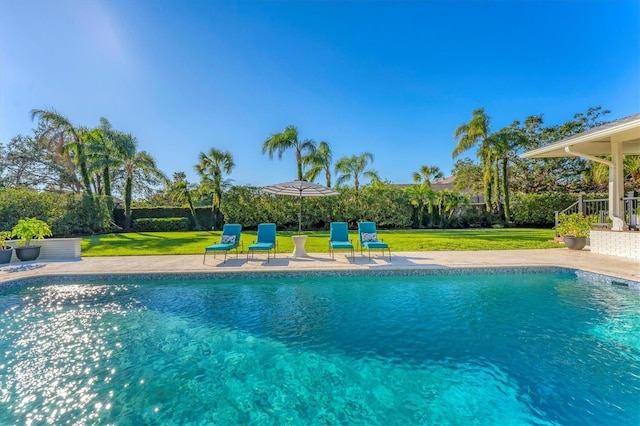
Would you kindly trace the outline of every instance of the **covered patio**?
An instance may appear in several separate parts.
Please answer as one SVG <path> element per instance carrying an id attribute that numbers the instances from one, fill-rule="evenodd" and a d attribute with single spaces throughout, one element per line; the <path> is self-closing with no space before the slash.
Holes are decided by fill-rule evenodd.
<path id="1" fill-rule="evenodd" d="M 609 217 L 612 222 L 611 229 L 603 230 L 591 230 L 591 252 L 609 254 L 640 259 L 640 232 L 630 231 L 624 215 L 624 182 L 623 163 L 624 155 L 640 155 L 640 113 L 635 115 L 600 126 L 549 145 L 522 154 L 521 158 L 578 157 L 605 164 L 609 167 L 608 206 Z M 601 157 L 610 155 L 610 160 Z"/>

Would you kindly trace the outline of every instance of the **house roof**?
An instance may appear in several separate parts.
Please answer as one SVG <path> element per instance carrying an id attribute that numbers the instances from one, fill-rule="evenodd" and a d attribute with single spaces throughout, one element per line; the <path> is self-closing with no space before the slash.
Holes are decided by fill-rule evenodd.
<path id="1" fill-rule="evenodd" d="M 529 151 L 521 155 L 522 158 L 568 157 L 576 156 L 566 152 L 565 148 L 570 148 L 574 147 L 582 153 L 596 156 L 607 155 L 611 155 L 611 143 L 618 143 L 622 145 L 623 154 L 632 155 L 640 155 L 640 114 L 636 114 L 631 116 L 605 124 L 540 148 Z"/>

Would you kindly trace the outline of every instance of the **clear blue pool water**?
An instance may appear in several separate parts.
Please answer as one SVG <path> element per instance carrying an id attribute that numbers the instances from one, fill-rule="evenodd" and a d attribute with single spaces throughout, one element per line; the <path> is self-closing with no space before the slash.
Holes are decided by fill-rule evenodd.
<path id="1" fill-rule="evenodd" d="M 547 274 L 356 277 L 316 277 L 190 281 L 32 285 L 0 291 L 0 424 L 204 424 L 342 424 L 395 425 L 421 424 L 458 425 L 640 425 L 640 293 L 626 288 L 581 282 L 574 274 Z"/>

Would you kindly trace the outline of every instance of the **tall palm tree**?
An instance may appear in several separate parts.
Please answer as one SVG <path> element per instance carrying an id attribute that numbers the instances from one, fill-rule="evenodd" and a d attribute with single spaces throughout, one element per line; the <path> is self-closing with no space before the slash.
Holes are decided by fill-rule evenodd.
<path id="1" fill-rule="evenodd" d="M 326 141 L 321 141 L 318 145 L 314 153 L 307 155 L 302 158 L 303 166 L 310 166 L 304 176 L 305 179 L 311 182 L 313 182 L 322 171 L 324 171 L 326 180 L 326 186 L 331 188 L 331 177 L 332 155 L 332 151 L 330 146 Z"/>
<path id="2" fill-rule="evenodd" d="M 360 178 L 364 177 L 374 181 L 380 180 L 377 171 L 367 166 L 374 161 L 374 156 L 369 152 L 365 152 L 360 155 L 355 155 L 348 157 L 344 157 L 338 160 L 335 166 L 336 174 L 340 173 L 336 181 L 337 187 L 349 181 L 353 180 L 355 189 L 357 194 L 360 184 Z"/>
<path id="3" fill-rule="evenodd" d="M 443 179 L 444 175 L 440 169 L 436 166 L 432 166 L 422 165 L 419 171 L 413 173 L 412 175 L 414 183 L 423 185 L 427 187 L 431 187 L 431 182 L 438 179 Z"/>
<path id="4" fill-rule="evenodd" d="M 495 180 L 494 184 L 496 195 L 496 204 L 499 205 L 501 201 L 501 189 L 503 196 L 503 208 L 505 220 L 508 224 L 511 220 L 510 215 L 510 197 L 508 168 L 509 156 L 517 146 L 524 146 L 528 141 L 523 132 L 518 129 L 510 128 L 504 128 L 499 131 L 488 136 L 486 140 L 492 152 L 492 157 L 495 161 L 495 169 L 494 174 Z"/>
<path id="5" fill-rule="evenodd" d="M 37 109 L 33 109 L 31 112 L 32 121 L 37 118 L 45 127 L 42 137 L 48 139 L 48 146 L 52 149 L 59 155 L 63 156 L 66 165 L 69 170 L 74 170 L 74 162 L 78 166 L 85 192 L 91 195 L 92 193 L 85 152 L 85 142 L 82 137 L 82 131 L 71 123 L 69 119 L 53 110 Z"/>
<path id="6" fill-rule="evenodd" d="M 154 175 L 165 180 L 167 179 L 157 167 L 155 160 L 150 154 L 145 151 L 137 152 L 137 147 L 138 143 L 136 138 L 128 133 L 122 136 L 127 138 L 129 143 L 133 145 L 134 149 L 127 152 L 123 163 L 125 183 L 124 187 L 125 209 L 125 230 L 131 229 L 131 209 L 133 189 L 136 176 L 140 174 L 150 175 Z"/>
<path id="7" fill-rule="evenodd" d="M 454 132 L 454 137 L 458 142 L 458 144 L 451 154 L 454 159 L 464 152 L 478 145 L 477 157 L 481 160 L 484 172 L 483 175 L 485 204 L 487 212 L 491 212 L 492 184 L 492 151 L 487 139 L 490 133 L 490 118 L 485 112 L 484 108 L 478 108 L 472 112 L 472 119 L 467 123 L 460 125 Z"/>
<path id="8" fill-rule="evenodd" d="M 298 130 L 294 125 L 289 125 L 283 132 L 273 134 L 266 139 L 263 144 L 262 149 L 263 154 L 268 153 L 270 160 L 276 151 L 280 160 L 284 152 L 294 148 L 297 165 L 297 180 L 303 180 L 303 157 L 314 153 L 316 148 L 313 140 L 309 139 L 301 141 L 298 136 Z"/>
<path id="9" fill-rule="evenodd" d="M 223 178 L 223 174 L 230 174 L 235 165 L 231 152 L 219 150 L 215 148 L 211 148 L 208 153 L 200 152 L 199 157 L 199 162 L 195 167 L 195 169 L 202 179 L 203 186 L 211 190 L 212 194 L 212 206 L 211 210 L 213 218 L 212 222 L 215 227 L 220 226 L 220 210 L 223 187 L 225 182 Z"/>
<path id="10" fill-rule="evenodd" d="M 113 209 L 113 204 L 111 182 L 112 171 L 117 169 L 123 166 L 125 157 L 130 157 L 136 148 L 127 134 L 114 130 L 109 122 L 106 118 L 100 117 L 100 125 L 89 132 L 87 140 L 87 155 L 90 173 L 93 172 L 100 176 L 104 186 L 104 194 L 107 198 L 111 212 Z"/>

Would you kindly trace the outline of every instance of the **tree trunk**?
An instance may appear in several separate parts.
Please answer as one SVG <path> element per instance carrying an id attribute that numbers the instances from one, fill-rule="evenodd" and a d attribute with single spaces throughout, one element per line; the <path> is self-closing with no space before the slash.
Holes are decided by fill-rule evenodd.
<path id="1" fill-rule="evenodd" d="M 91 189 L 91 180 L 90 180 L 83 148 L 80 142 L 78 140 L 77 145 L 77 152 L 81 175 L 83 180 L 83 183 L 85 187 L 85 191 L 90 195 L 94 194 Z"/>
<path id="2" fill-rule="evenodd" d="M 502 173 L 504 194 L 504 206 L 505 220 L 507 224 L 511 222 L 510 211 L 510 198 L 509 194 L 508 173 L 508 159 L 504 157 L 502 167 L 503 169 Z"/>
<path id="3" fill-rule="evenodd" d="M 107 199 L 107 203 L 112 222 L 113 220 L 114 222 L 113 208 L 114 210 L 113 199 L 111 192 L 110 179 L 110 172 L 108 166 L 103 169 L 104 192 Z"/>
<path id="4" fill-rule="evenodd" d="M 503 210 L 501 202 L 501 196 L 500 171 L 500 161 L 497 157 L 495 163 L 495 168 L 494 183 L 493 183 L 495 190 L 495 208 L 502 217 L 503 214 Z"/>
<path id="5" fill-rule="evenodd" d="M 132 190 L 132 178 L 127 176 L 125 186 L 125 230 L 128 231 L 131 229 L 131 212 Z"/>

